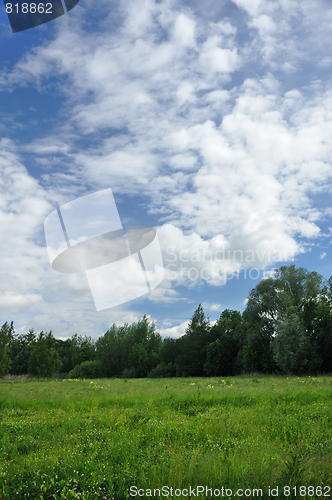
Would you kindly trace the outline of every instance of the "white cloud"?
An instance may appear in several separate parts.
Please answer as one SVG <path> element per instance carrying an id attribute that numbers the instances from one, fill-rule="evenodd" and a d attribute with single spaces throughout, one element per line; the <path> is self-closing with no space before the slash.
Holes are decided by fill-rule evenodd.
<path id="1" fill-rule="evenodd" d="M 168 337 L 173 338 L 178 338 L 184 335 L 187 327 L 189 323 L 189 321 L 185 321 L 179 325 L 169 328 L 161 328 L 160 331 L 160 335 L 164 338 Z"/>
<path id="2" fill-rule="evenodd" d="M 322 237 L 319 226 L 324 210 L 314 206 L 310 197 L 328 190 L 331 179 L 332 129 L 332 90 L 328 83 L 320 83 L 318 76 L 331 62 L 325 50 L 328 43 L 332 11 L 316 8 L 308 1 L 234 0 L 242 16 L 237 27 L 237 17 L 226 19 L 221 15 L 212 22 L 196 14 L 195 8 L 170 1 L 145 0 L 120 2 L 115 25 L 109 2 L 103 2 L 103 19 L 97 32 L 87 32 L 82 23 L 96 3 L 89 1 L 71 14 L 77 22 L 75 29 L 65 15 L 58 23 L 59 30 L 53 40 L 45 42 L 28 53 L 9 71 L 3 69 L 0 79 L 3 91 L 22 85 L 33 85 L 39 90 L 51 81 L 66 100 L 54 131 L 21 147 L 19 151 L 35 154 L 35 161 L 45 168 L 41 184 L 28 174 L 8 141 L 3 142 L 0 210 L 5 238 L 0 246 L 3 259 L 3 283 L 11 283 L 0 291 L 26 303 L 39 296 L 48 304 L 47 317 L 53 314 L 56 328 L 72 329 L 71 316 L 81 328 L 93 328 L 95 320 L 92 301 L 83 276 L 53 276 L 44 255 L 41 229 L 44 216 L 50 212 L 55 201 L 69 201 L 86 189 L 95 190 L 110 187 L 118 194 L 140 195 L 145 202 L 145 209 L 160 219 L 158 233 L 166 258 L 168 247 L 172 246 L 176 261 L 162 286 L 148 297 L 155 303 L 183 300 L 171 286 L 184 283 L 179 278 L 180 265 L 194 276 L 197 270 L 203 282 L 218 286 L 224 284 L 228 274 L 236 271 L 238 266 L 262 268 L 293 257 L 309 248 L 313 239 Z M 303 61 L 309 61 L 319 73 L 302 78 Z M 114 312 L 117 320 L 137 317 L 137 311 Z M 41 304 L 36 300 L 36 323 L 46 321 Z M 299 81 L 284 79 L 282 71 L 299 73 Z M 192 260 L 205 252 L 212 255 L 211 259 Z M 230 252 L 231 258 L 217 259 L 222 251 Z M 109 311 L 98 324 L 105 324 L 111 316 Z M 193 280 L 187 276 L 185 284 L 193 287 Z M 52 308 L 47 301 L 51 295 L 55 298 Z M 189 260 L 181 262 L 180 254 Z"/>
<path id="3" fill-rule="evenodd" d="M 254 15 L 257 13 L 259 7 L 263 1 L 264 0 L 233 0 L 233 1 L 237 6 L 246 10 L 249 14 Z"/>
<path id="4" fill-rule="evenodd" d="M 221 311 L 222 306 L 220 305 L 222 304 L 212 303 L 205 301 L 202 305 L 203 309 L 206 310 L 214 312 Z M 217 321 L 214 321 L 210 323 L 214 323 Z"/>
<path id="5" fill-rule="evenodd" d="M 329 92 L 302 107 L 301 93 L 295 89 L 283 95 L 277 81 L 269 75 L 260 81 L 249 79 L 231 92 L 216 88 L 219 80 L 214 73 L 235 71 L 239 62 L 233 38 L 236 30 L 229 22 L 212 24 L 212 32 L 196 41 L 195 34 L 199 27 L 201 33 L 203 24 L 180 11 L 172 11 L 166 2 L 161 9 L 152 2 L 144 2 L 135 28 L 132 20 L 136 10 L 128 10 L 125 23 L 117 35 L 86 36 L 83 44 L 79 33 L 62 28 L 55 41 L 38 49 L 17 65 L 9 79 L 28 78 L 37 57 L 39 64 L 36 70 L 40 78 L 52 74 L 54 66 L 73 83 L 68 91 L 72 104 L 72 120 L 66 123 L 66 134 L 70 123 L 77 125 L 86 133 L 109 127 L 129 127 L 129 134 L 121 134 L 104 139 L 95 147 L 70 153 L 69 179 L 79 179 L 99 187 L 109 183 L 115 190 L 134 193 L 139 190 L 151 198 L 153 209 L 168 211 L 170 221 L 205 238 L 221 233 L 229 242 L 242 240 L 242 247 L 272 247 L 285 254 L 295 254 L 303 249 L 294 239 L 296 233 L 309 238 L 317 235 L 320 231 L 313 221 L 304 220 L 309 216 L 309 191 L 321 188 L 329 176 L 331 121 L 329 113 Z M 40 155 L 57 152 L 69 155 L 68 142 L 64 135 L 50 141 L 46 138 L 30 148 Z M 257 26 L 269 33 L 275 32 L 275 24 L 267 14 L 260 13 L 254 18 Z M 213 118 L 221 102 L 229 108 L 218 127 Z M 257 10 L 267 8 L 264 2 L 240 3 L 254 15 Z M 170 41 L 157 40 L 158 25 L 169 31 Z M 205 73 L 203 80 L 198 81 L 195 75 L 203 63 Z M 180 32 L 187 41 L 182 52 L 179 42 Z M 72 52 L 63 52 L 63 44 L 69 42 L 73 48 Z M 181 117 L 181 105 L 189 106 L 187 116 Z M 165 162 L 176 172 L 163 172 Z M 95 97 L 87 101 L 83 96 L 92 91 Z M 260 213 L 253 222 L 251 213 Z M 166 96 L 172 103 L 162 103 Z M 197 91 L 204 95 L 197 100 Z M 194 189 L 188 190 L 188 182 Z"/>
<path id="6" fill-rule="evenodd" d="M 331 66 L 332 64 L 332 57 L 326 56 L 328 57 L 325 57 L 318 62 L 318 66 L 322 67 L 323 68 L 327 68 Z"/>
<path id="7" fill-rule="evenodd" d="M 252 26 L 256 27 L 261 34 L 268 34 L 273 33 L 276 31 L 277 27 L 275 23 L 272 18 L 264 14 L 263 15 L 257 16 L 252 22 Z"/>
<path id="8" fill-rule="evenodd" d="M 43 231 L 43 224 L 46 217 L 54 208 L 51 203 L 62 201 L 63 195 L 52 190 L 46 191 L 28 172 L 20 160 L 16 147 L 12 141 L 3 138 L 0 142 L 0 261 L 0 316 L 2 322 L 14 320 L 14 324 L 18 332 L 24 333 L 27 324 L 37 331 L 53 330 L 56 337 L 65 331 L 66 335 L 77 333 L 98 336 L 104 333 L 109 325 L 114 322 L 120 324 L 137 321 L 142 315 L 134 310 L 120 308 L 105 311 L 101 313 L 96 312 L 86 278 L 84 274 L 60 274 L 52 270 L 48 258 Z"/>
<path id="9" fill-rule="evenodd" d="M 16 311 L 27 308 L 31 306 L 35 306 L 43 301 L 42 297 L 40 295 L 28 293 L 23 295 L 24 294 L 18 294 L 6 292 L 1 294 L 0 295 L 0 299 L 1 309 L 4 309 L 6 311 Z"/>
<path id="10" fill-rule="evenodd" d="M 189 18 L 185 14 L 181 13 L 177 17 L 174 24 L 173 32 L 173 36 L 175 44 L 186 47 L 195 47 L 196 44 L 195 35 L 196 24 L 194 20 Z"/>
<path id="11" fill-rule="evenodd" d="M 319 0 L 314 4 L 309 0 L 298 2 L 294 0 L 280 0 L 276 1 L 264 0 L 232 0 L 246 15 L 247 26 L 251 31 L 251 39 L 246 43 L 248 59 L 255 60 L 257 64 L 262 64 L 274 70 L 280 70 L 290 74 L 298 71 L 305 62 L 311 60 L 312 64 L 327 68 L 329 64 L 328 56 L 323 53 L 329 51 L 328 44 L 328 34 L 330 30 L 332 15 L 331 5 L 325 0 Z M 322 52 L 325 57 L 321 57 Z"/>
<path id="12" fill-rule="evenodd" d="M 47 199 L 47 194 L 34 178 L 30 176 L 18 157 L 14 144 L 9 139 L 1 139 L 0 144 L 0 215 L 1 223 L 0 227 L 1 235 L 0 241 L 1 265 L 7 279 L 0 280 L 0 292 L 15 292 L 15 288 L 18 284 L 26 285 L 30 278 L 34 283 L 38 283 L 38 266 L 44 263 L 42 245 L 35 243 L 36 237 L 41 237 L 40 224 L 44 216 L 52 206 Z M 27 267 L 29 271 L 29 277 L 20 272 Z M 10 275 L 11 269 L 15 273 Z"/>
<path id="13" fill-rule="evenodd" d="M 163 253 L 166 280 L 164 283 L 170 282 L 173 286 L 182 285 L 193 287 L 200 283 L 208 283 L 215 286 L 223 285 L 232 277 L 238 276 L 242 270 L 253 268 L 262 271 L 272 264 L 285 261 L 292 261 L 297 253 L 305 252 L 303 248 L 295 239 L 283 233 L 282 225 L 283 221 L 276 218 L 275 223 L 271 225 L 271 218 L 268 222 L 258 221 L 256 227 L 250 227 L 250 222 L 236 232 L 228 239 L 220 235 L 207 239 L 194 232 L 187 235 L 180 229 L 170 224 L 166 224 L 158 229 L 158 236 Z"/>
<path id="14" fill-rule="evenodd" d="M 200 61 L 203 71 L 213 73 L 217 72 L 224 73 L 230 73 L 236 70 L 240 65 L 240 61 L 236 47 L 233 49 L 223 48 L 219 46 L 222 44 L 222 39 L 219 37 L 211 37 L 204 43 L 202 51 L 200 55 Z"/>

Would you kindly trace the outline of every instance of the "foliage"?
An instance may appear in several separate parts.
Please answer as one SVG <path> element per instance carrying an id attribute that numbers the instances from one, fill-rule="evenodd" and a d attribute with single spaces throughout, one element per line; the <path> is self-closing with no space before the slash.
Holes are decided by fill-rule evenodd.
<path id="1" fill-rule="evenodd" d="M 14 333 L 13 321 L 10 325 L 6 322 L 0 327 L 0 377 L 6 375 L 9 371 L 11 365 L 10 352 L 10 345 L 13 339 Z"/>
<path id="2" fill-rule="evenodd" d="M 51 331 L 47 333 L 40 332 L 39 335 L 32 348 L 28 363 L 28 374 L 39 377 L 51 377 L 55 374 L 58 373 L 61 367 L 61 362 L 58 353 L 55 348 L 55 340 Z"/>
<path id="3" fill-rule="evenodd" d="M 274 277 L 261 281 L 251 292 L 243 316 L 246 332 L 246 338 L 243 350 L 243 362 L 245 371 L 255 371 L 267 373 L 280 369 L 288 373 L 315 373 L 324 369 L 328 371 L 328 363 L 322 363 L 320 344 L 328 345 L 327 340 L 331 338 L 327 331 L 330 325 L 331 303 L 329 301 L 329 314 L 322 304 L 328 300 L 324 298 L 324 288 L 322 278 L 317 272 L 310 272 L 303 268 L 296 268 L 292 265 L 277 269 Z M 317 321 L 322 320 L 322 312 L 324 317 L 325 325 L 324 334 L 321 329 L 318 339 Z M 321 328 L 323 323 L 320 321 Z"/>
<path id="4" fill-rule="evenodd" d="M 245 371 L 252 371 L 264 373 L 272 372 L 277 368 L 273 359 L 272 343 L 275 334 L 280 305 L 279 297 L 275 281 L 271 278 L 262 281 L 251 291 L 248 299 L 247 306 L 243 314 L 245 334 L 244 365 Z"/>
<path id="5" fill-rule="evenodd" d="M 15 336 L 12 342 L 11 347 L 12 365 L 11 369 L 11 373 L 16 375 L 27 374 L 28 372 L 28 365 L 29 359 L 32 349 L 35 344 L 36 340 L 36 334 L 33 329 L 30 329 L 27 334 L 23 334 L 19 336 Z"/>
<path id="6" fill-rule="evenodd" d="M 275 360 L 282 370 L 287 373 L 292 374 L 310 373 L 310 369 L 309 362 L 311 354 L 311 350 L 310 341 L 305 329 L 303 322 L 297 313 L 296 309 L 291 306 L 286 312 L 282 320 L 277 324 L 277 334 L 273 345 L 275 354 Z"/>
<path id="7" fill-rule="evenodd" d="M 186 333 L 177 341 L 178 353 L 175 360 L 177 367 L 177 375 L 184 376 L 204 376 L 204 364 L 206 357 L 206 350 L 211 341 L 215 340 L 211 332 L 211 327 L 209 321 L 206 317 L 202 306 L 201 303 L 195 311 L 186 329 Z"/>
<path id="8" fill-rule="evenodd" d="M 215 341 L 210 343 L 207 348 L 206 361 L 204 365 L 204 369 L 208 376 L 229 376 L 241 373 L 242 369 L 242 365 L 240 357 L 240 351 L 243 341 L 243 336 L 242 319 L 241 314 L 237 311 L 233 311 L 226 309 L 222 313 L 219 319 L 212 329 L 212 334 L 218 338 Z"/>
<path id="9" fill-rule="evenodd" d="M 71 371 L 75 366 L 86 361 L 91 361 L 95 359 L 95 341 L 91 337 L 85 336 L 80 336 L 76 334 L 71 337 L 71 338 L 64 341 L 59 339 L 56 340 L 56 344 L 55 346 L 59 354 L 62 363 L 61 370 L 62 373 L 67 373 Z"/>
<path id="10" fill-rule="evenodd" d="M 145 315 L 141 320 L 131 325 L 126 324 L 122 327 L 118 327 L 114 324 L 104 335 L 97 340 L 96 345 L 96 357 L 102 363 L 103 369 L 103 375 L 108 377 L 119 376 L 130 373 L 130 377 L 146 377 L 151 370 L 159 363 L 159 354 L 162 347 L 162 341 L 160 335 L 155 330 L 155 324 L 150 322 Z"/>
<path id="11" fill-rule="evenodd" d="M 276 289 L 279 293 L 287 295 L 288 303 L 296 307 L 298 311 L 303 310 L 304 305 L 314 298 L 315 298 L 320 294 L 322 285 L 322 277 L 316 272 L 311 272 L 301 267 L 297 268 L 293 265 L 289 266 L 283 266 L 276 271 L 275 278 Z"/>
<path id="12" fill-rule="evenodd" d="M 84 379 L 87 378 L 91 379 L 100 377 L 102 373 L 102 365 L 100 361 L 96 360 L 92 361 L 85 361 L 75 366 L 75 368 L 69 372 L 69 378 L 75 379 L 78 378 Z"/>
<path id="13" fill-rule="evenodd" d="M 278 268 L 273 277 L 261 281 L 251 291 L 243 314 L 237 311 L 225 309 L 214 324 L 206 317 L 201 303 L 194 312 L 184 335 L 177 339 L 168 338 L 162 339 L 155 326 L 145 315 L 136 323 L 119 326 L 114 324 L 97 340 L 76 334 L 66 340 L 55 339 L 51 333 L 35 333 L 32 328 L 26 334 L 16 335 L 12 324 L 6 322 L 0 329 L 0 376 L 9 372 L 14 375 L 28 374 L 41 377 L 49 377 L 58 372 L 76 377 L 114 377 L 131 378 L 185 376 L 231 376 L 242 373 L 273 373 L 306 374 L 330 373 L 332 365 L 332 277 L 324 283 L 322 277 L 317 273 L 292 265 Z"/>
<path id="14" fill-rule="evenodd" d="M 171 362 L 167 364 L 163 362 L 161 362 L 154 368 L 150 371 L 149 376 L 151 378 L 155 378 L 174 377 L 176 374 L 176 367 L 175 363 Z"/>

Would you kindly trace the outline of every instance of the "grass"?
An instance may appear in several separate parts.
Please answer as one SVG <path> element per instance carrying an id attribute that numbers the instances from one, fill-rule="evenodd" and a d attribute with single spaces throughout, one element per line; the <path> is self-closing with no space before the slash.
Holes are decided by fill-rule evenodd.
<path id="1" fill-rule="evenodd" d="M 235 492 L 239 489 L 262 489 L 263 498 L 271 498 L 267 489 L 279 487 L 277 498 L 300 498 L 329 499 L 332 495 L 332 454 L 332 377 L 258 377 L 153 379 L 39 380 L 10 378 L 0 381 L 0 427 L 1 431 L 0 466 L 0 500 L 26 499 L 92 499 L 123 500 L 127 498 L 219 498 L 218 493 L 176 495 L 153 495 L 153 490 L 165 486 L 181 489 L 200 486 L 217 489 L 226 496 L 226 488 Z M 140 496 L 130 496 L 130 486 L 152 491 Z"/>

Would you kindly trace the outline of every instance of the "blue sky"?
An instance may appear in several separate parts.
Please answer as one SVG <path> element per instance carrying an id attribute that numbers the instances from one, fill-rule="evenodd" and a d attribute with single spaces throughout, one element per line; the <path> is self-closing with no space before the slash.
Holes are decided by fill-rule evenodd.
<path id="1" fill-rule="evenodd" d="M 326 279 L 331 276 L 332 205 L 331 196 L 332 121 L 331 46 L 332 9 L 328 1 L 258 0 L 213 1 L 129 0 L 82 0 L 70 13 L 42 26 L 12 35 L 4 7 L 0 11 L 0 321 L 14 321 L 17 332 L 52 329 L 55 336 L 64 338 L 76 333 L 98 337 L 113 323 L 134 322 L 146 314 L 155 321 L 162 335 L 180 336 L 199 302 L 213 321 L 225 307 L 243 311 L 249 291 L 275 268 L 290 263 L 320 272 Z M 154 226 L 163 252 L 165 278 L 161 285 L 148 295 L 118 307 L 96 312 L 85 275 L 58 274 L 50 268 L 43 230 L 44 220 L 57 206 L 105 188 L 112 188 L 123 224 Z"/>

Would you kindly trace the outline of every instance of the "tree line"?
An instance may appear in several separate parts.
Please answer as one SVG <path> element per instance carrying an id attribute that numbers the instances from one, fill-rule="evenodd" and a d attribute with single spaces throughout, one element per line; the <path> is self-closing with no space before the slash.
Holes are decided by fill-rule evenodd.
<path id="1" fill-rule="evenodd" d="M 178 339 L 168 338 L 162 339 L 154 324 L 145 316 L 136 323 L 119 326 L 113 324 L 97 341 L 87 336 L 73 335 L 70 339 L 62 340 L 54 338 L 52 331 L 36 333 L 32 328 L 26 334 L 16 335 L 13 324 L 7 322 L 0 328 L 0 375 L 11 374 L 27 374 L 38 377 L 67 376 L 74 378 L 115 377 L 135 378 L 148 377 L 227 376 L 256 372 L 265 373 L 283 373 L 299 375 L 332 372 L 332 277 L 326 281 L 317 273 L 292 265 L 278 268 L 273 277 L 263 280 L 251 291 L 244 312 L 226 309 L 213 324 L 205 314 L 202 305 L 195 310 L 184 335 Z"/>

